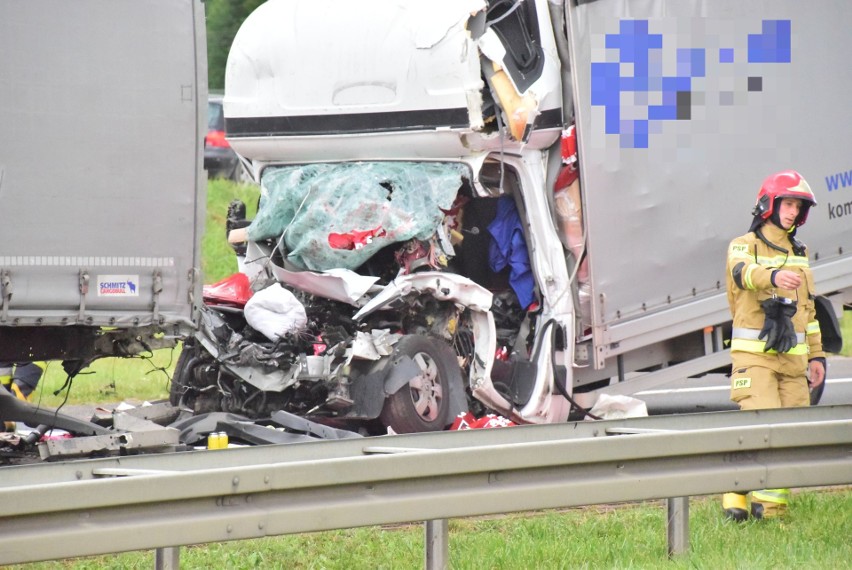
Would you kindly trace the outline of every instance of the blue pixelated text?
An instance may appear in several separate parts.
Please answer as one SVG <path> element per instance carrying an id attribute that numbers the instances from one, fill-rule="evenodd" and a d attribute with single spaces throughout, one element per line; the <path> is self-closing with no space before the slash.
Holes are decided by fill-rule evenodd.
<path id="1" fill-rule="evenodd" d="M 649 20 L 620 20 L 618 33 L 606 34 L 605 43 L 608 52 L 617 54 L 617 61 L 591 62 L 591 105 L 604 107 L 606 135 L 618 135 L 621 148 L 649 148 L 649 133 L 662 131 L 653 123 L 676 120 L 688 120 L 692 119 L 693 79 L 707 77 L 707 54 L 704 48 L 675 48 L 675 75 L 664 75 L 663 68 L 664 35 L 649 32 Z M 789 63 L 791 59 L 791 20 L 763 20 L 760 34 L 748 34 L 748 63 Z M 736 51 L 732 48 L 718 48 L 718 63 L 734 63 Z M 624 118 L 625 110 L 622 106 L 622 97 L 628 93 L 633 117 Z M 758 92 L 756 77 L 749 77 L 749 90 Z M 636 119 L 637 107 L 644 116 Z M 652 98 L 641 94 L 659 94 Z"/>

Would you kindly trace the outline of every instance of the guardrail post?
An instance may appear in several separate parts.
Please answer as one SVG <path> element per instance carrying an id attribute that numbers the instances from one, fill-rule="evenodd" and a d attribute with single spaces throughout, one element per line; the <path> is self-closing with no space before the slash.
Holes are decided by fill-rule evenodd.
<path id="1" fill-rule="evenodd" d="M 425 566 L 426 570 L 447 570 L 449 567 L 448 523 L 447 519 L 425 521 Z"/>
<path id="2" fill-rule="evenodd" d="M 157 548 L 155 554 L 155 570 L 177 570 L 179 567 L 179 561 L 180 547 L 165 547 L 163 548 Z"/>
<path id="3" fill-rule="evenodd" d="M 686 553 L 689 548 L 689 497 L 667 498 L 667 526 L 668 554 L 670 557 Z"/>

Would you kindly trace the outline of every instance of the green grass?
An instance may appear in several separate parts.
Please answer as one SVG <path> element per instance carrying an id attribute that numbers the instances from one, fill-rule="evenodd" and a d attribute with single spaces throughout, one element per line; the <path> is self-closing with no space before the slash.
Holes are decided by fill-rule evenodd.
<path id="1" fill-rule="evenodd" d="M 723 521 L 718 497 L 697 497 L 690 501 L 690 551 L 670 561 L 667 556 L 665 503 L 661 501 L 469 519 L 451 519 L 449 525 L 449 565 L 455 569 L 616 569 L 659 568 L 668 570 L 691 569 L 830 569 L 852 568 L 852 516 L 852 488 L 796 491 L 789 518 L 784 521 L 765 521 L 740 524 Z M 267 568 L 308 569 L 415 569 L 424 567 L 424 532 L 422 523 L 385 528 L 372 527 L 231 542 L 182 548 L 180 556 L 181 568 L 228 568 L 232 569 Z M 27 568 L 151 568 L 154 557 L 152 550 L 68 561 L 28 565 Z"/>
<path id="2" fill-rule="evenodd" d="M 65 383 L 67 376 L 59 362 L 50 362 L 33 398 L 34 402 L 49 407 L 58 407 L 64 402 L 68 404 L 104 403 L 125 401 L 140 402 L 161 399 L 168 397 L 169 383 L 179 352 L 178 348 L 161 350 L 134 358 L 106 358 L 95 361 L 74 379 L 70 393 L 66 390 L 56 393 Z M 236 184 L 226 180 L 218 179 L 209 181 L 207 193 L 207 212 L 205 232 L 202 238 L 202 267 L 205 283 L 213 283 L 236 272 L 237 266 L 235 253 L 228 243 L 225 228 L 228 206 L 233 199 L 238 198 L 246 202 L 249 218 L 254 217 L 259 192 L 257 186 Z"/>
<path id="3" fill-rule="evenodd" d="M 49 362 L 42 378 L 32 398 L 33 403 L 55 408 L 63 404 L 85 404 L 118 402 L 139 403 L 167 398 L 169 391 L 169 384 L 180 350 L 178 346 L 174 349 L 163 349 L 133 358 L 103 358 L 95 361 L 74 378 L 70 390 L 60 390 L 66 384 L 67 376 L 60 362 Z"/>
<path id="4" fill-rule="evenodd" d="M 852 338 L 852 311 L 844 311 L 843 315 L 840 320 L 841 335 L 844 340 L 843 346 L 840 355 L 845 356 L 852 356 L 852 341 L 848 340 Z"/>
<path id="5" fill-rule="evenodd" d="M 207 194 L 207 212 L 205 233 L 202 240 L 202 270 L 205 283 L 214 283 L 236 272 L 237 268 L 236 257 L 233 250 L 227 242 L 225 223 L 228 207 L 231 201 L 236 198 L 241 199 L 247 205 L 247 216 L 250 220 L 255 215 L 259 191 L 258 187 L 251 185 L 240 185 L 223 179 L 209 180 Z"/>

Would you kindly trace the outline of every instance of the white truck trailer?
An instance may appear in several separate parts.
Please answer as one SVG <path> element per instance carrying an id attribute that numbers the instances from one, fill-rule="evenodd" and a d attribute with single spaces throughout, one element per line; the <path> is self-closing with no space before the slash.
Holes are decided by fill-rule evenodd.
<path id="1" fill-rule="evenodd" d="M 193 331 L 201 296 L 199 245 L 204 219 L 206 180 L 202 167 L 202 142 L 206 132 L 207 83 L 204 5 L 196 0 L 99 1 L 95 0 L 0 1 L 0 267 L 0 361 L 63 360 L 69 373 L 75 373 L 92 360 L 104 356 L 127 356 L 174 344 Z"/>

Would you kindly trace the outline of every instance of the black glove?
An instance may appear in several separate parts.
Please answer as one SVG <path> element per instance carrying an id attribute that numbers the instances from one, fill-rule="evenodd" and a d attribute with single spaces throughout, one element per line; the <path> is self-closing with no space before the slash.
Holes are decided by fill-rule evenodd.
<path id="1" fill-rule="evenodd" d="M 764 352 L 774 349 L 779 353 L 787 352 L 797 345 L 797 336 L 791 319 L 797 311 L 797 305 L 790 299 L 782 297 L 774 297 L 761 302 L 765 315 L 765 320 L 763 328 L 759 334 L 759 339 L 765 339 L 765 345 Z"/>

